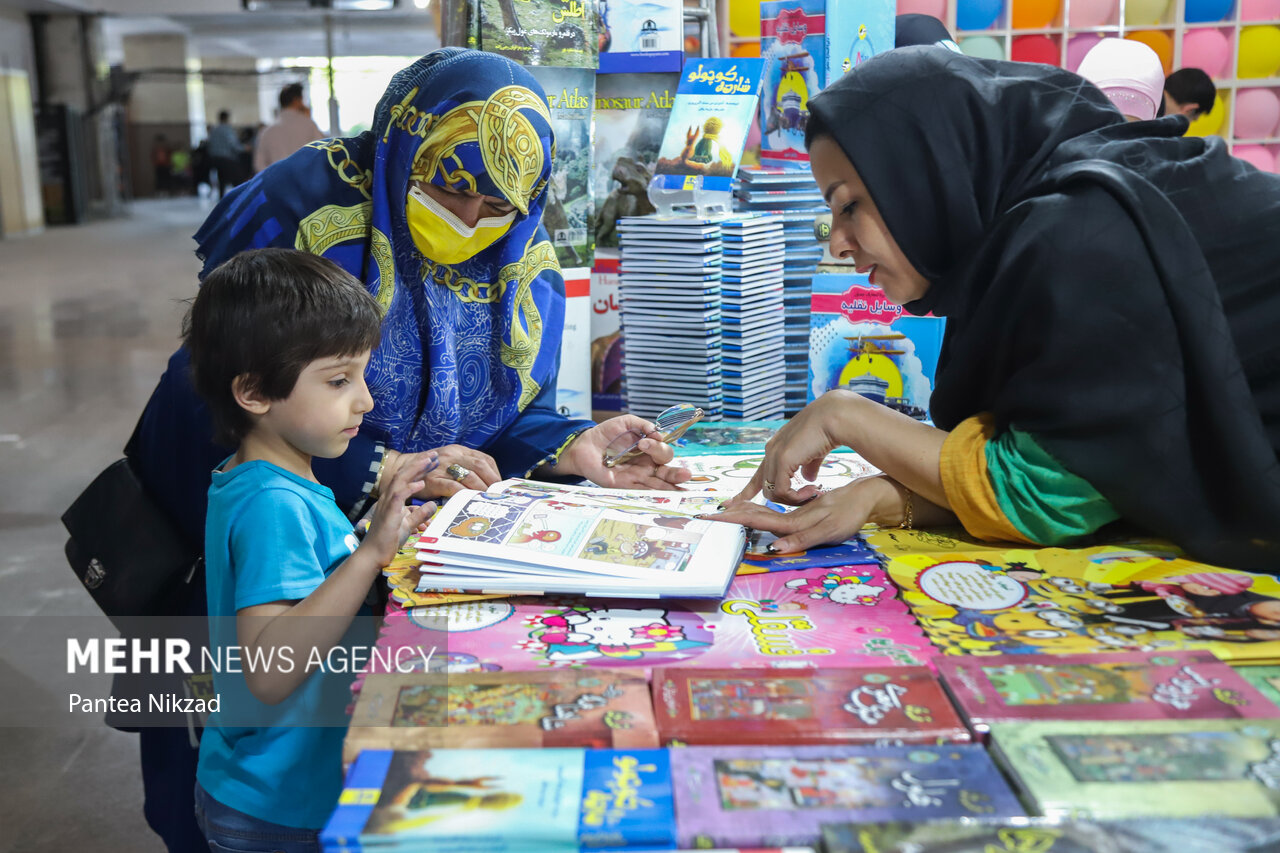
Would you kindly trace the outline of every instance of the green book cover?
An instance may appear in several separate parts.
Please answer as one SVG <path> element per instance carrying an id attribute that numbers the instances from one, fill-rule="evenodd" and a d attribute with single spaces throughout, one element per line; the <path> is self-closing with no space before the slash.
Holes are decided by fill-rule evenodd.
<path id="1" fill-rule="evenodd" d="M 1236 668 L 1236 672 L 1248 682 L 1259 690 L 1270 701 L 1280 706 L 1280 666 L 1241 666 Z"/>
<path id="2" fill-rule="evenodd" d="M 1028 808 L 1050 817 L 1109 818 L 1149 816 L 1189 817 L 1203 814 L 1242 817 L 1274 817 L 1280 815 L 1280 720 L 1149 720 L 1145 721 L 1029 721 L 991 725 L 992 751 L 1015 779 Z"/>

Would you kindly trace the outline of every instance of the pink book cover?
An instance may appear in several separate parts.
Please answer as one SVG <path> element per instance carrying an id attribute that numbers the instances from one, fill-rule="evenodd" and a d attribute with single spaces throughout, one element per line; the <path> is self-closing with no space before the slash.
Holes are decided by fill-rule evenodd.
<path id="1" fill-rule="evenodd" d="M 435 650 L 429 666 L 454 672 L 535 670 L 554 667 L 638 667 L 648 674 L 652 666 L 688 666 L 729 668 L 915 665 L 929 660 L 934 650 L 903 604 L 894 597 L 897 590 L 878 566 L 859 566 L 842 569 L 820 569 L 738 576 L 722 601 L 632 600 L 549 597 L 500 599 L 407 609 L 390 607 L 377 645 L 393 653 L 375 656 L 375 667 L 402 651 L 402 668 L 424 667 L 424 652 Z"/>
<path id="2" fill-rule="evenodd" d="M 1029 719 L 1054 720 L 1128 720 L 1151 719 L 1273 718 L 1280 716 L 1280 709 L 1209 651 L 1177 651 L 1161 653 L 1112 653 L 1057 656 L 1025 655 L 939 657 L 933 662 L 946 687 L 975 731 L 984 733 L 992 723 Z"/>

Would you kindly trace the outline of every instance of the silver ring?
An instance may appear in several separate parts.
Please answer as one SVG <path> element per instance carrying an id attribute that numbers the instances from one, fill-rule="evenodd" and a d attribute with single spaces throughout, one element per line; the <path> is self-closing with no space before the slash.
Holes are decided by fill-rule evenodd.
<path id="1" fill-rule="evenodd" d="M 470 475 L 472 471 L 456 463 L 453 463 L 446 467 L 446 473 L 453 479 L 460 482 Z"/>
<path id="2" fill-rule="evenodd" d="M 772 481 L 764 480 L 763 483 L 763 487 L 766 492 L 772 492 L 776 486 Z"/>

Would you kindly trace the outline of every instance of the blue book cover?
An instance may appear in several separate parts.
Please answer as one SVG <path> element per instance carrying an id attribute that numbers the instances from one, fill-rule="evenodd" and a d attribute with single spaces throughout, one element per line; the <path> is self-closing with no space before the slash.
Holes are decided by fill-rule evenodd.
<path id="1" fill-rule="evenodd" d="M 848 388 L 920 419 L 926 419 L 945 328 L 943 318 L 914 316 L 889 301 L 880 289 L 871 285 L 866 274 L 825 274 L 813 276 L 810 323 L 808 400 L 812 401 L 834 387 Z"/>
<path id="2" fill-rule="evenodd" d="M 686 747 L 672 751 L 672 777 L 674 781 L 680 848 L 818 845 L 822 824 L 969 817 L 1004 817 L 1024 814 L 1019 802 L 983 748 L 972 744 L 932 747 L 862 747 L 852 746 L 742 747 L 724 746 Z"/>
<path id="3" fill-rule="evenodd" d="M 826 22 L 826 85 L 831 85 L 845 73 L 873 56 L 893 48 L 896 34 L 896 3 L 892 0 L 828 0 Z"/>
<path id="4" fill-rule="evenodd" d="M 789 162 L 807 164 L 808 156 L 803 142 L 809 114 L 808 100 L 825 86 L 827 65 L 826 52 L 827 0 L 762 0 L 761 5 L 761 52 L 765 64 L 759 116 L 761 131 L 761 160 L 770 165 Z"/>
<path id="5" fill-rule="evenodd" d="M 466 848 L 501 853 L 599 848 L 652 847 L 674 844 L 675 828 L 668 756 L 665 750 L 503 749 L 420 751 L 367 750 L 360 753 L 350 770 L 337 808 L 320 836 L 324 847 L 362 850 L 421 845 L 439 851 Z"/>
<path id="6" fill-rule="evenodd" d="M 599 70 L 601 74 L 680 71 L 683 63 L 683 3 L 679 0 L 596 0 L 599 17 Z"/>
<path id="7" fill-rule="evenodd" d="M 695 177 L 702 176 L 704 189 L 731 191 L 734 173 L 740 160 L 758 98 L 764 61 L 758 58 L 696 58 L 686 62 L 655 169 L 661 186 L 668 189 L 689 188 Z"/>

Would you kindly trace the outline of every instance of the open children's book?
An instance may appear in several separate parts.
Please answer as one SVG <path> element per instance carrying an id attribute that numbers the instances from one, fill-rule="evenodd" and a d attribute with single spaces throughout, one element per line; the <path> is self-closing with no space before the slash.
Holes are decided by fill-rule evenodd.
<path id="1" fill-rule="evenodd" d="M 642 492 L 566 486 L 522 480 L 506 480 L 482 492 L 465 490 L 448 499 L 418 541 L 420 568 L 417 591 L 469 591 L 531 594 L 568 593 L 627 598 L 723 597 L 746 547 L 746 531 L 742 526 L 696 518 L 697 514 L 713 512 L 725 496 L 686 492 Z"/>

